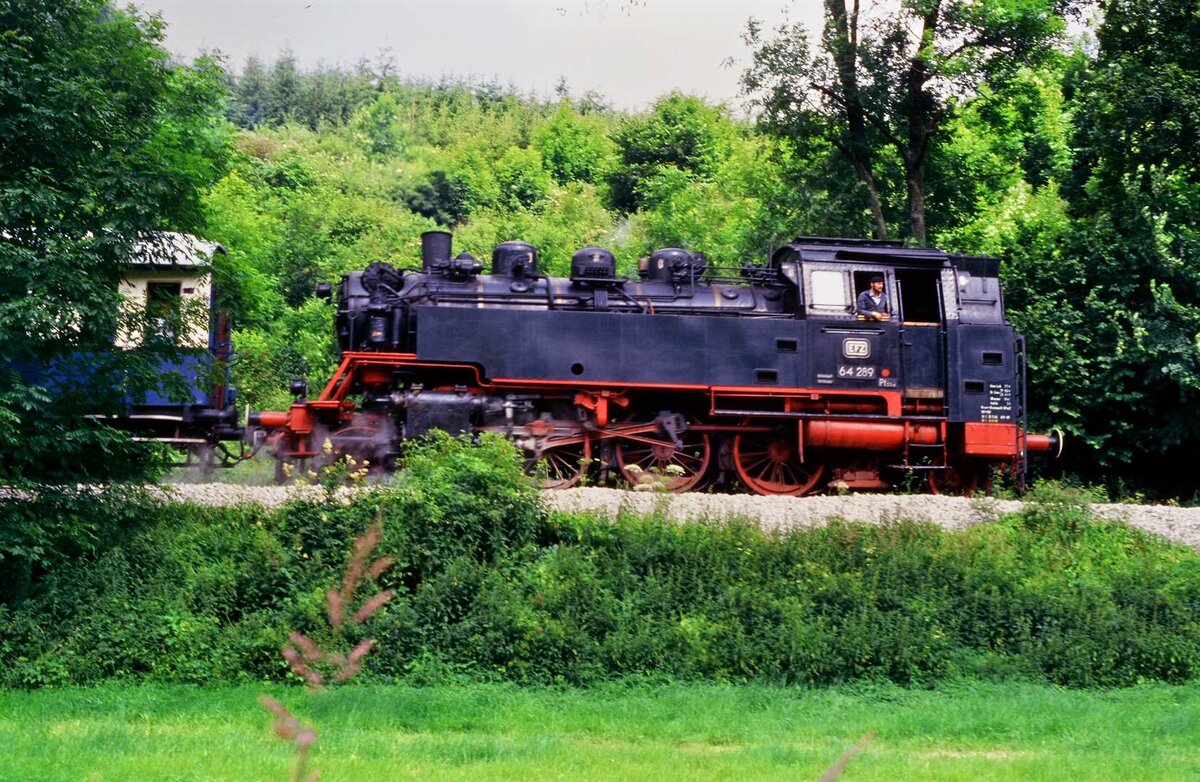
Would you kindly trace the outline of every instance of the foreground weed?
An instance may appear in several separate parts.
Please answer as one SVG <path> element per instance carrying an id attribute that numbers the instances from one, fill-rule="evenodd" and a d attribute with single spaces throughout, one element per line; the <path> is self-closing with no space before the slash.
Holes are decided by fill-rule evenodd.
<path id="1" fill-rule="evenodd" d="M 846 750 L 830 768 L 819 778 L 818 782 L 835 782 L 852 760 L 869 746 L 874 741 L 875 735 L 872 731 L 862 737 L 853 746 Z"/>
<path id="2" fill-rule="evenodd" d="M 346 568 L 341 589 L 330 588 L 326 595 L 328 623 L 340 635 L 346 624 L 361 625 L 376 613 L 394 597 L 393 590 L 383 590 L 366 599 L 353 614 L 346 615 L 353 601 L 359 585 L 365 580 L 374 581 L 391 567 L 393 559 L 387 556 L 378 558 L 368 566 L 367 561 L 382 536 L 382 524 L 377 521 L 365 534 L 356 539 L 350 560 Z M 302 678 L 311 689 L 320 689 L 326 683 L 326 674 L 322 673 L 321 666 L 332 669 L 331 683 L 343 683 L 361 671 L 361 662 L 375 645 L 375 639 L 364 639 L 347 653 L 322 649 L 309 637 L 294 630 L 289 636 L 291 644 L 283 647 L 282 654 L 295 673 Z"/>
<path id="3" fill-rule="evenodd" d="M 276 716 L 274 731 L 281 740 L 295 742 L 297 757 L 291 778 L 293 782 L 318 782 L 319 770 L 308 771 L 309 754 L 312 744 L 316 742 L 317 734 L 311 727 L 306 727 L 277 700 L 267 695 L 260 695 L 259 702 Z"/>
<path id="4" fill-rule="evenodd" d="M 366 598 L 353 613 L 348 613 L 363 582 L 376 580 L 392 566 L 394 560 L 389 556 L 380 557 L 368 563 L 382 536 L 382 523 L 377 520 L 364 534 L 355 539 L 350 558 L 345 569 L 340 589 L 331 587 L 326 594 L 327 620 L 339 639 L 347 625 L 361 626 L 395 596 L 392 590 L 380 591 Z M 338 684 L 348 681 L 361 671 L 362 661 L 375 645 L 375 639 L 365 638 L 347 652 L 324 649 L 303 633 L 294 630 L 289 636 L 290 643 L 282 647 L 282 655 L 294 672 L 303 679 L 310 690 L 319 690 L 327 683 Z M 320 773 L 316 770 L 308 771 L 310 750 L 317 738 L 316 730 L 302 724 L 283 704 L 264 694 L 258 701 L 276 716 L 274 731 L 280 739 L 295 743 L 296 759 L 291 778 L 293 782 L 316 782 Z"/>

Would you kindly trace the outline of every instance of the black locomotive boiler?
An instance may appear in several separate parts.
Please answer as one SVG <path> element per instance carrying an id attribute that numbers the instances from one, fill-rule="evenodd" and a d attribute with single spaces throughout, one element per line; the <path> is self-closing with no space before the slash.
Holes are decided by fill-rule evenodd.
<path id="1" fill-rule="evenodd" d="M 1060 438 L 1025 431 L 1024 341 L 1005 320 L 996 259 L 964 256 L 876 241 L 800 237 L 774 253 L 765 267 L 711 268 L 702 255 L 667 247 L 641 261 L 638 280 L 617 276 L 613 254 L 591 246 L 574 253 L 569 279 L 543 275 L 536 247 L 509 241 L 494 248 L 490 270 L 469 254 L 452 254 L 450 234 L 432 231 L 422 236 L 422 268 L 407 270 L 379 262 L 345 276 L 337 289 L 336 327 L 341 366 L 316 399 L 307 399 L 305 383 L 294 384 L 297 400 L 288 411 L 255 413 L 250 422 L 267 430 L 280 465 L 344 452 L 390 468 L 401 453 L 403 442 L 432 430 L 502 433 L 523 450 L 548 487 L 571 487 L 590 475 L 685 491 L 712 481 L 742 486 L 757 493 L 799 495 L 827 489 L 882 490 L 918 475 L 936 492 L 969 493 L 999 468 L 1023 485 L 1029 451 L 1057 451 Z M 887 311 L 880 320 L 856 312 L 856 297 L 881 275 Z"/>

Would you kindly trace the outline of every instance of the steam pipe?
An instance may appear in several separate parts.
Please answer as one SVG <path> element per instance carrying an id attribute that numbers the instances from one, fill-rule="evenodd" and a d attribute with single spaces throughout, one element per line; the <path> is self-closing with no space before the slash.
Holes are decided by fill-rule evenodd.
<path id="1" fill-rule="evenodd" d="M 811 420 L 803 422 L 805 447 L 856 449 L 883 451 L 899 450 L 907 443 L 934 445 L 941 442 L 940 426 L 930 424 L 914 424 L 910 423 Z"/>

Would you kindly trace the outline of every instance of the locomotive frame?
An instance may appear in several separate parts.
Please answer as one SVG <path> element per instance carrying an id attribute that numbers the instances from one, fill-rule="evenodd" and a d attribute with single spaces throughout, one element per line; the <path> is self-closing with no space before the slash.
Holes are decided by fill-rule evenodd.
<path id="1" fill-rule="evenodd" d="M 469 254 L 451 255 L 449 233 L 424 234 L 421 270 L 397 270 L 384 263 L 344 276 L 338 290 L 339 368 L 316 399 L 306 399 L 304 383 L 293 384 L 299 398 L 288 411 L 253 413 L 250 423 L 267 430 L 279 465 L 347 453 L 383 468 L 392 468 L 406 440 L 436 428 L 454 432 L 498 432 L 518 444 L 547 487 L 571 487 L 593 473 L 685 492 L 713 481 L 739 484 L 759 494 L 801 495 L 825 489 L 884 490 L 904 482 L 906 474 L 923 476 L 932 491 L 968 494 L 1002 468 L 1023 488 L 1029 452 L 1061 449 L 1061 438 L 1026 432 L 1024 342 L 1004 319 L 998 260 L 904 247 L 898 243 L 802 237 L 777 250 L 766 267 L 710 268 L 704 256 L 669 247 L 643 260 L 638 281 L 617 277 L 612 255 L 601 248 L 585 248 L 574 255 L 570 279 L 540 275 L 536 248 L 516 241 L 497 246 L 489 275 Z M 854 311 L 854 298 L 876 274 L 884 276 L 890 318 L 869 321 Z"/>

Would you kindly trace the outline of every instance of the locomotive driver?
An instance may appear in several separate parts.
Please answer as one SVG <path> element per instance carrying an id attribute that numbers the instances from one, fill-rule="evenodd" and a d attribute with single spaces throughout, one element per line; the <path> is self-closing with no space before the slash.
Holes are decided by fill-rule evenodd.
<path id="1" fill-rule="evenodd" d="M 880 275 L 873 275 L 869 281 L 869 289 L 860 293 L 857 299 L 856 308 L 860 317 L 870 320 L 885 320 L 889 319 L 887 295 L 884 291 L 884 277 Z"/>

